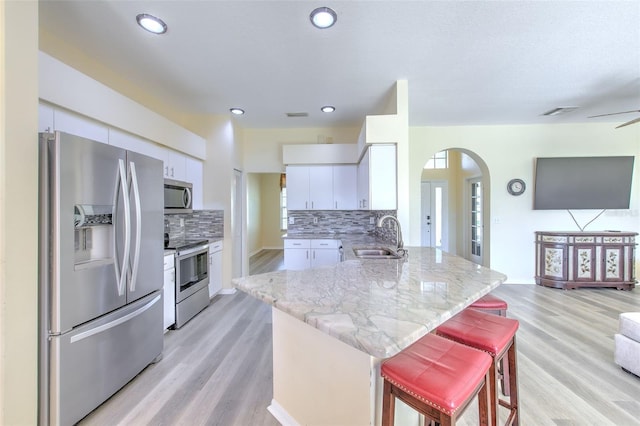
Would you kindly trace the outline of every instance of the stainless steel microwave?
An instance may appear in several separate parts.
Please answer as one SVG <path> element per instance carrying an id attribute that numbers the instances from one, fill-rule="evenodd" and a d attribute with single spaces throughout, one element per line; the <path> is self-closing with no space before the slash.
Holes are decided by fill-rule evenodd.
<path id="1" fill-rule="evenodd" d="M 192 213 L 192 184 L 187 182 L 178 181 L 169 179 L 164 179 L 164 210 L 165 214 L 178 213 Z"/>

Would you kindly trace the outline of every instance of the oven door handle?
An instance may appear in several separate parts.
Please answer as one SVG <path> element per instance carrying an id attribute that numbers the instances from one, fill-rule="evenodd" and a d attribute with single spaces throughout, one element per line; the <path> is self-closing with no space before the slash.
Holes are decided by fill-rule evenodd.
<path id="1" fill-rule="evenodd" d="M 181 251 L 176 252 L 176 258 L 181 258 L 185 256 L 196 254 L 196 253 L 208 251 L 208 244 L 200 246 L 199 246 Z"/>

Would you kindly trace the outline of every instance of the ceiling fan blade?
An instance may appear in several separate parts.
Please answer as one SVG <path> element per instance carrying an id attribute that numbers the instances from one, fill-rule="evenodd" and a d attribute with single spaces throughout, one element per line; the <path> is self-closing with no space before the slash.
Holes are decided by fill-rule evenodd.
<path id="1" fill-rule="evenodd" d="M 622 114 L 630 113 L 635 112 L 640 112 L 640 110 L 631 110 L 633 111 L 628 111 L 612 113 L 597 115 L 587 117 L 589 118 L 593 118 L 607 116 Z"/>
<path id="2" fill-rule="evenodd" d="M 640 122 L 640 117 L 637 118 L 622 124 L 616 127 L 616 129 L 622 127 L 630 125 L 636 123 Z"/>

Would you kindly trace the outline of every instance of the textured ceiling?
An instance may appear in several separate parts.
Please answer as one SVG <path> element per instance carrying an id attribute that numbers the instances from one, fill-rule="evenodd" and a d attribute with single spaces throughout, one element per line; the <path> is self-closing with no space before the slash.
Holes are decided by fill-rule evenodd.
<path id="1" fill-rule="evenodd" d="M 410 126 L 519 124 L 600 121 L 623 122 L 640 116 L 640 112 L 588 120 L 589 115 L 640 109 L 640 1 L 298 1 L 170 1 L 73 1 L 40 0 L 40 28 L 85 53 L 123 78 L 176 109 L 189 113 L 226 114 L 233 105 L 247 110 L 237 121 L 246 128 L 312 127 L 321 126 L 360 126 L 365 115 L 377 113 L 396 80 L 408 79 Z M 307 15 L 317 6 L 331 6 L 338 14 L 337 24 L 321 31 L 311 26 Z M 137 26 L 135 16 L 139 13 L 150 13 L 162 18 L 170 28 L 163 37 L 146 33 Z M 559 106 L 579 106 L 574 112 L 551 117 L 540 116 L 544 112 Z M 337 108 L 333 114 L 320 113 L 320 106 L 330 104 Z M 286 112 L 309 112 L 309 117 L 287 118 Z"/>

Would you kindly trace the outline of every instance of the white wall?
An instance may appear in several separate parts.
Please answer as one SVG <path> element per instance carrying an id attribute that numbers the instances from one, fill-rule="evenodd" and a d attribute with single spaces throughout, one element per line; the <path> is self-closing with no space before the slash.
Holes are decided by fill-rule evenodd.
<path id="1" fill-rule="evenodd" d="M 518 126 L 419 127 L 410 127 L 410 176 L 409 189 L 411 230 L 420 230 L 420 180 L 423 164 L 436 152 L 451 148 L 468 150 L 477 154 L 486 164 L 489 170 L 491 224 L 489 235 L 491 248 L 490 267 L 507 275 L 509 283 L 534 283 L 534 232 L 540 230 L 557 231 L 561 230 L 579 231 L 567 211 L 533 211 L 532 206 L 534 163 L 536 157 L 553 156 L 640 155 L 640 125 L 617 129 L 610 123 L 593 124 L 524 125 Z M 588 227 L 587 231 L 611 229 L 640 232 L 640 161 L 636 161 L 632 189 L 631 208 L 627 210 L 608 211 Z M 527 191 L 523 195 L 516 197 L 507 194 L 506 185 L 511 178 L 521 178 L 527 183 Z M 599 211 L 576 211 L 576 217 L 583 226 Z M 419 232 L 409 232 L 407 236 L 407 245 L 419 245 Z"/>
<path id="2" fill-rule="evenodd" d="M 243 235 L 246 235 L 246 222 L 235 224 L 232 219 L 232 199 L 234 179 L 234 169 L 242 170 L 242 155 L 241 132 L 229 116 L 195 115 L 185 117 L 183 124 L 206 140 L 206 153 L 207 159 L 204 163 L 203 172 L 203 209 L 224 210 L 224 237 L 223 266 L 223 288 L 231 288 L 232 267 L 234 248 L 233 232 L 235 226 L 243 227 Z M 247 267 L 247 259 L 245 250 L 243 265 Z"/>
<path id="3" fill-rule="evenodd" d="M 30 1 L 1 1 L 0 6 L 0 62 L 2 77 L 0 81 L 0 425 L 33 425 L 37 423 L 37 370 L 38 290 L 38 156 L 37 142 L 38 110 L 38 3 Z"/>

